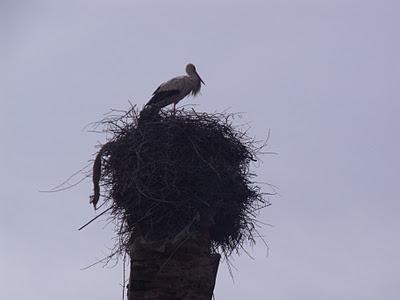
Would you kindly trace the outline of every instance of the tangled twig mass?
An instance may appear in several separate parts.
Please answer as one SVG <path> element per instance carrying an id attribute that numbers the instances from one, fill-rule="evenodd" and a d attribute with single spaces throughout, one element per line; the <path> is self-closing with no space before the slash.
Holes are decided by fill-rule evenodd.
<path id="1" fill-rule="evenodd" d="M 149 241 L 172 241 L 178 237 L 203 228 L 209 229 L 211 242 L 211 251 L 220 252 L 227 256 L 241 248 L 246 241 L 254 242 L 257 211 L 269 204 L 261 190 L 253 181 L 255 175 L 249 171 L 250 162 L 257 160 L 257 155 L 263 146 L 247 135 L 246 131 L 235 128 L 232 124 L 233 115 L 200 113 L 193 110 L 178 110 L 175 115 L 168 111 L 155 114 L 143 111 L 140 115 L 134 107 L 124 113 L 119 111 L 98 123 L 108 135 L 108 142 L 102 146 L 96 158 L 93 174 L 95 193 L 91 200 L 96 203 L 102 190 L 103 200 L 110 205 L 112 214 L 119 223 L 120 249 L 127 249 L 134 239 L 139 236 Z"/>

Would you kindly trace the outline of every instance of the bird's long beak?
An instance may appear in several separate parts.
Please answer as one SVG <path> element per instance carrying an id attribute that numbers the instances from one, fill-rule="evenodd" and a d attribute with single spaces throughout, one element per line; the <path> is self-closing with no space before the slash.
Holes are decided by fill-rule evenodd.
<path id="1" fill-rule="evenodd" d="M 204 86 L 205 84 L 203 80 L 202 80 L 200 76 L 199 77 L 200 80 L 202 84 L 203 83 Z"/>

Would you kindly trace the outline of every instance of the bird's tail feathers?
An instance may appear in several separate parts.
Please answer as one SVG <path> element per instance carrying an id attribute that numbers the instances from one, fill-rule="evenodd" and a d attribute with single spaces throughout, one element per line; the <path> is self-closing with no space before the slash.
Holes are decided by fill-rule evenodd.
<path id="1" fill-rule="evenodd" d="M 171 104 L 169 103 L 165 104 L 166 100 L 171 97 L 179 94 L 179 90 L 169 90 L 167 91 L 162 91 L 156 92 L 146 105 L 146 106 L 149 105 L 153 106 L 154 105 L 162 107 L 165 105 Z"/>

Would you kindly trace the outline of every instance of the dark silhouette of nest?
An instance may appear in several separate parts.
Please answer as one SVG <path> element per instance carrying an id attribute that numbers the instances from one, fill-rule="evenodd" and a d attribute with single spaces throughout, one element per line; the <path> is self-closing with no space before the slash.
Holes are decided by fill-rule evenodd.
<path id="1" fill-rule="evenodd" d="M 93 177 L 95 188 L 95 198 L 99 197 L 99 183 L 106 202 L 111 201 L 112 212 L 119 222 L 121 247 L 127 247 L 135 237 L 140 236 L 149 241 L 173 241 L 177 236 L 205 228 L 209 229 L 211 241 L 211 250 L 221 252 L 227 255 L 240 248 L 244 242 L 249 240 L 253 242 L 256 231 L 256 215 L 259 209 L 269 204 L 259 188 L 252 181 L 255 175 L 249 171 L 249 164 L 254 161 L 262 146 L 248 136 L 246 132 L 235 128 L 231 122 L 233 115 L 200 113 L 193 110 L 178 110 L 174 116 L 171 112 L 156 113 L 142 110 L 141 117 L 133 107 L 131 110 L 108 117 L 100 123 L 108 135 L 108 143 L 103 145 L 96 158 Z"/>

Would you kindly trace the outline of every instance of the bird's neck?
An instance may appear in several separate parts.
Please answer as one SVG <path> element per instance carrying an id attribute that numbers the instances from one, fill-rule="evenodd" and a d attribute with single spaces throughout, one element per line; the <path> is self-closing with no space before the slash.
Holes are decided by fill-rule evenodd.
<path id="1" fill-rule="evenodd" d="M 189 77 L 194 78 L 199 78 L 199 75 L 197 73 L 193 72 L 194 73 L 187 73 Z"/>

